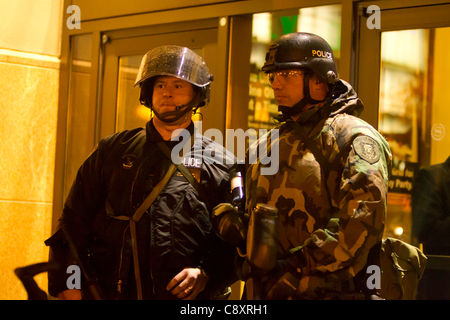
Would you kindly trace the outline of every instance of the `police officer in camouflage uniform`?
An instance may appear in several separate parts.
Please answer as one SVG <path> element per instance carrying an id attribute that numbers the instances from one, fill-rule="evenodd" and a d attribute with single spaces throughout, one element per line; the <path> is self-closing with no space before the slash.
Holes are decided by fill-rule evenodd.
<path id="1" fill-rule="evenodd" d="M 279 171 L 273 175 L 263 175 L 260 170 L 264 167 L 259 158 L 247 168 L 246 180 L 247 212 L 251 215 L 251 210 L 260 202 L 277 208 L 279 217 L 278 243 L 279 251 L 276 267 L 268 274 L 258 276 L 264 290 L 262 297 L 266 299 L 341 299 L 347 297 L 356 297 L 361 288 L 361 282 L 352 281 L 358 273 L 366 273 L 365 268 L 370 249 L 382 240 L 385 223 L 387 187 L 391 153 L 387 142 L 371 125 L 358 118 L 364 107 L 351 86 L 346 82 L 338 78 L 332 50 L 326 41 L 317 35 L 306 33 L 291 33 L 283 36 L 270 47 L 262 71 L 267 74 L 279 106 L 279 118 L 278 137 L 271 140 L 272 145 L 279 144 Z M 246 276 L 258 278 L 257 272 Z"/>

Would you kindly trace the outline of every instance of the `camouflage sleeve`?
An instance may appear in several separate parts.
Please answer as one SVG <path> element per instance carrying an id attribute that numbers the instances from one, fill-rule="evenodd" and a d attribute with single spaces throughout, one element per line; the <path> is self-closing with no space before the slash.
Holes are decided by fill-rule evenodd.
<path id="1" fill-rule="evenodd" d="M 302 275 L 298 292 L 302 293 L 316 287 L 343 281 L 355 276 L 365 266 L 369 250 L 382 239 L 385 221 L 388 175 L 391 155 L 388 144 L 380 134 L 368 124 L 358 118 L 344 116 L 343 121 L 337 121 L 335 127 L 331 124 L 329 132 L 322 133 L 322 142 L 324 151 L 330 163 L 330 170 L 327 182 L 327 186 L 333 211 L 325 228 L 315 230 L 302 246 L 297 249 L 295 256 L 300 262 Z"/>

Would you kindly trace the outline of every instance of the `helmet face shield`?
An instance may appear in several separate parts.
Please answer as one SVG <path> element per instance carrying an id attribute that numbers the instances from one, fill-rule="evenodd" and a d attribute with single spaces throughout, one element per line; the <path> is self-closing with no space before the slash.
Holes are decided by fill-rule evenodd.
<path id="1" fill-rule="evenodd" d="M 139 85 L 146 80 L 156 76 L 172 76 L 188 82 L 198 87 L 204 87 L 210 84 L 213 78 L 202 57 L 197 54 L 189 48 L 170 45 L 172 46 L 164 46 L 155 48 L 147 53 L 142 60 L 138 74 L 136 79 L 135 86 Z"/>

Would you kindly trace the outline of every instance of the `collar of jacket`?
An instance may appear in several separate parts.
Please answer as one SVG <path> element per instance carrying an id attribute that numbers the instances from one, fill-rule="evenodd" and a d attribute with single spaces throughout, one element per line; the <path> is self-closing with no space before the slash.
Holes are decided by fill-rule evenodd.
<path id="1" fill-rule="evenodd" d="M 332 95 L 322 106 L 316 105 L 307 110 L 303 111 L 301 115 L 297 120 L 297 122 L 303 125 L 307 124 L 316 123 L 323 119 L 336 116 L 338 114 L 346 113 L 358 117 L 364 109 L 364 106 L 351 85 L 343 80 L 341 80 L 335 84 L 334 91 Z M 282 115 L 274 118 L 280 122 L 289 122 L 293 120 L 289 116 Z"/>
<path id="2" fill-rule="evenodd" d="M 165 141 L 162 137 L 155 127 L 153 123 L 153 119 L 151 119 L 151 120 L 147 122 L 146 127 L 147 141 L 150 142 L 155 142 L 164 141 L 166 142 L 169 147 L 169 148 L 173 148 L 175 145 L 179 143 L 179 141 Z M 190 125 L 185 129 L 188 130 L 191 136 L 193 135 L 195 131 L 195 127 L 193 122 L 191 121 Z"/>
<path id="3" fill-rule="evenodd" d="M 332 96 L 332 102 L 329 107 L 329 111 L 328 116 L 333 117 L 338 114 L 346 113 L 358 117 L 363 112 L 364 106 L 362 102 L 358 97 L 355 91 L 350 84 L 343 80 L 336 83 L 336 86 Z"/>

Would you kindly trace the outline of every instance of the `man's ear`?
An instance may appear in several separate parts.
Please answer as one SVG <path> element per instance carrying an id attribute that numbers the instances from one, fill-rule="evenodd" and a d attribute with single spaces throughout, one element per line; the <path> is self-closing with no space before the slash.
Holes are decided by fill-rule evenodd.
<path id="1" fill-rule="evenodd" d="M 309 80 L 309 82 L 310 94 L 312 99 L 321 101 L 325 99 L 329 91 L 329 87 L 327 83 L 325 81 L 321 81 L 317 76 L 311 76 Z"/>

